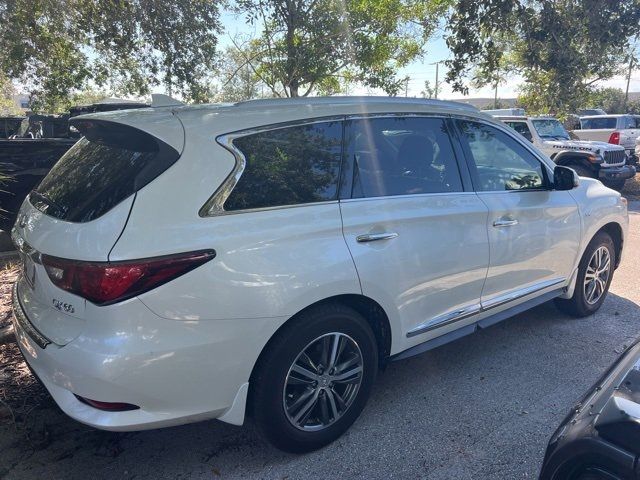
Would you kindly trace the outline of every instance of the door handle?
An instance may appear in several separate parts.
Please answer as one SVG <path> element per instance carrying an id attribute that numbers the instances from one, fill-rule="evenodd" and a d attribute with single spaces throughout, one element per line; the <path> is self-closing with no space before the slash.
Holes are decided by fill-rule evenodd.
<path id="1" fill-rule="evenodd" d="M 358 235 L 356 238 L 357 242 L 361 243 L 392 239 L 398 237 L 398 234 L 394 232 L 389 232 L 385 233 L 377 233 Z"/>
<path id="2" fill-rule="evenodd" d="M 493 226 L 498 228 L 503 227 L 515 226 L 519 223 L 518 220 L 514 219 L 500 219 L 493 222 Z"/>

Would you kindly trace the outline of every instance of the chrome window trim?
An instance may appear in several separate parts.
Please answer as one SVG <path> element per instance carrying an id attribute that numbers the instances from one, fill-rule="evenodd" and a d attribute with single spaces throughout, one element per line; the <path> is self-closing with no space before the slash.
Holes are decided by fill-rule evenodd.
<path id="1" fill-rule="evenodd" d="M 474 304 L 440 315 L 418 325 L 406 333 L 406 337 L 410 338 L 430 331 L 462 320 L 520 299 L 529 295 L 539 292 L 566 282 L 566 278 L 555 278 L 512 291 L 505 294 L 501 294 L 486 301 L 481 300 L 479 304 Z"/>
<path id="2" fill-rule="evenodd" d="M 200 209 L 198 213 L 200 217 L 206 217 L 227 215 L 295 207 L 323 204 L 338 203 L 337 192 L 335 200 L 265 207 L 228 211 L 224 210 L 224 204 L 240 179 L 246 167 L 246 159 L 244 155 L 232 142 L 238 138 L 268 131 L 272 131 L 299 126 L 330 122 L 345 121 L 345 115 L 337 115 L 339 116 L 317 117 L 278 123 L 251 128 L 220 135 L 216 138 L 216 142 L 232 154 L 235 159 L 235 166 L 227 177 Z"/>
<path id="3" fill-rule="evenodd" d="M 374 197 L 367 197 L 355 198 L 341 199 L 339 203 L 350 203 L 364 201 L 386 200 L 397 199 L 417 198 L 432 197 L 450 196 L 469 195 L 477 195 L 477 192 L 467 191 L 460 192 L 444 192 L 424 193 L 414 194 L 394 195 L 390 195 Z"/>

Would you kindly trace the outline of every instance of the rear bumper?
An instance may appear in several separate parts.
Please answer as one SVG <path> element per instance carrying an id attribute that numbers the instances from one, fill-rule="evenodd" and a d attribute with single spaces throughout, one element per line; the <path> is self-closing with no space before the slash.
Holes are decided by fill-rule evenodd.
<path id="1" fill-rule="evenodd" d="M 230 321 L 185 322 L 162 319 L 151 312 L 136 298 L 117 306 L 118 318 L 94 318 L 87 324 L 94 324 L 65 346 L 42 342 L 35 334 L 26 310 L 20 305 L 20 280 L 14 298 L 14 328 L 19 347 L 26 361 L 63 411 L 75 420 L 100 429 L 116 431 L 141 430 L 182 424 L 216 418 L 242 425 L 248 380 L 259 351 L 245 346 L 250 343 L 250 330 L 261 330 L 254 322 Z M 127 403 L 139 406 L 136 410 L 114 412 L 97 409 L 78 400 L 76 395 L 98 401 Z M 229 329 L 231 323 L 242 328 Z M 105 310 L 112 307 L 94 307 Z"/>
<path id="2" fill-rule="evenodd" d="M 635 167 L 630 165 L 625 165 L 618 167 L 601 167 L 599 171 L 599 179 L 603 181 L 603 182 L 617 180 L 625 180 L 634 177 L 636 173 Z"/>

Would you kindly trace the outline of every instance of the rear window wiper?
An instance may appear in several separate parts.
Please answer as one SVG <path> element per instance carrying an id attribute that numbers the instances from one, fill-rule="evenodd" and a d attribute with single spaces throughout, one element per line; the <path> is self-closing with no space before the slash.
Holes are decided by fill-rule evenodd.
<path id="1" fill-rule="evenodd" d="M 44 203 L 48 206 L 54 208 L 58 213 L 63 215 L 66 211 L 66 209 L 44 195 L 40 193 L 35 190 L 33 190 L 30 195 L 34 197 L 38 200 Z"/>

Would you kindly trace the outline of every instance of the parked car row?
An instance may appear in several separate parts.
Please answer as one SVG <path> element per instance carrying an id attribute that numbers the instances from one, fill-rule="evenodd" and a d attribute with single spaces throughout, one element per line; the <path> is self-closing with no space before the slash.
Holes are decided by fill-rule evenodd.
<path id="1" fill-rule="evenodd" d="M 568 166 L 577 172 L 580 176 L 600 179 L 606 185 L 618 191 L 623 189 L 626 180 L 635 176 L 636 170 L 632 165 L 628 165 L 625 149 L 618 145 L 600 141 L 588 141 L 572 140 L 569 134 L 560 121 L 552 117 L 500 116 L 495 117 L 500 120 L 519 133 L 541 150 L 558 165 Z"/>
<path id="2" fill-rule="evenodd" d="M 628 227 L 626 200 L 595 179 L 579 177 L 574 170 L 558 164 L 512 128 L 468 106 L 453 102 L 396 98 L 334 97 L 240 102 L 236 104 L 189 107 L 163 97 L 150 108 L 83 115 L 69 121 L 83 135 L 24 201 L 11 236 L 21 253 L 24 271 L 13 292 L 16 334 L 22 354 L 65 413 L 96 428 L 123 431 L 161 427 L 214 418 L 240 426 L 249 413 L 267 438 L 283 450 L 305 452 L 330 443 L 347 430 L 363 410 L 380 367 L 388 362 L 410 357 L 490 326 L 552 298 L 560 310 L 581 318 L 601 308 L 622 255 Z M 605 144 L 580 148 L 559 137 L 555 122 L 522 121 L 547 151 L 581 151 L 602 169 L 624 167 L 617 147 Z"/>

